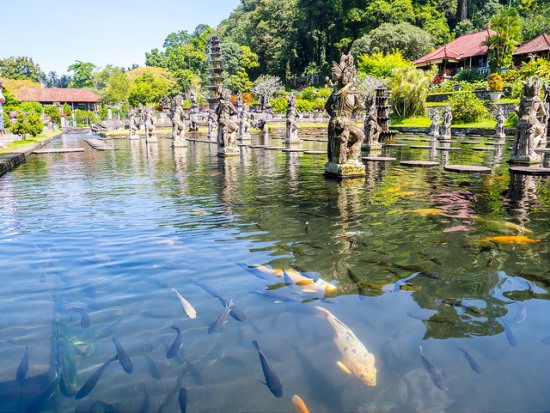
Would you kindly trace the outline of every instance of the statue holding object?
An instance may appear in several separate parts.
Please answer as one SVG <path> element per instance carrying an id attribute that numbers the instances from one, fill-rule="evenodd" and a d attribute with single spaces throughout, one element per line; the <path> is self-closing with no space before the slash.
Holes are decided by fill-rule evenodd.
<path id="1" fill-rule="evenodd" d="M 369 96 L 366 102 L 366 105 L 368 109 L 368 112 L 364 122 L 364 128 L 366 139 L 366 143 L 362 146 L 367 150 L 377 150 L 382 148 L 382 144 L 380 142 L 380 137 L 382 129 L 378 122 L 378 110 L 375 97 Z"/>
<path id="2" fill-rule="evenodd" d="M 298 115 L 296 107 L 296 98 L 292 93 L 288 98 L 288 107 L 286 117 L 286 128 L 285 143 L 290 144 L 299 143 L 299 139 L 298 135 L 299 125 L 296 119 Z"/>
<path id="3" fill-rule="evenodd" d="M 149 106 L 143 109 L 144 112 L 145 122 L 146 141 L 147 143 L 158 142 L 155 132 L 156 132 L 155 120 L 152 107 Z"/>
<path id="4" fill-rule="evenodd" d="M 432 137 L 432 139 L 437 139 L 439 136 L 439 124 L 441 119 L 441 115 L 439 111 L 437 109 L 433 112 L 432 117 L 432 122 L 430 126 L 430 131 L 429 133 Z"/>
<path id="5" fill-rule="evenodd" d="M 172 141 L 173 139 L 172 147 L 186 147 L 185 134 L 185 113 L 183 107 L 183 97 L 178 94 L 172 100 L 169 113 L 168 115 L 172 123 Z"/>
<path id="6" fill-rule="evenodd" d="M 132 140 L 140 139 L 138 132 L 140 125 L 141 115 L 138 108 L 132 108 L 129 112 L 129 139 Z"/>
<path id="7" fill-rule="evenodd" d="M 443 113 L 443 116 L 440 129 L 440 139 L 444 140 L 448 140 L 451 139 L 451 124 L 453 116 L 452 115 L 451 108 L 450 106 L 446 106 Z"/>
<path id="8" fill-rule="evenodd" d="M 353 56 L 349 55 L 342 55 L 339 63 L 333 62 L 332 74 L 335 85 L 332 93 L 325 104 L 325 109 L 330 117 L 328 128 L 328 161 L 325 165 L 325 175 L 342 178 L 365 175 L 365 168 L 361 158 L 361 147 L 365 137 L 363 130 L 357 126 L 352 118 L 353 114 L 364 109 L 363 100 L 359 91 L 355 86 L 355 69 Z"/>

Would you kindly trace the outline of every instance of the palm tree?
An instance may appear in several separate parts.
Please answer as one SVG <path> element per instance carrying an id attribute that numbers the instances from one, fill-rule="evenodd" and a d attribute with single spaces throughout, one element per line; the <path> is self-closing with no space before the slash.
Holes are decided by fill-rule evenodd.
<path id="1" fill-rule="evenodd" d="M 489 65 L 491 72 L 495 72 L 503 68 L 510 66 L 512 62 L 512 56 L 516 43 L 520 40 L 521 32 L 521 20 L 517 9 L 512 7 L 502 10 L 494 16 L 490 23 L 490 28 L 497 33 L 488 37 L 484 43 L 488 48 Z"/>

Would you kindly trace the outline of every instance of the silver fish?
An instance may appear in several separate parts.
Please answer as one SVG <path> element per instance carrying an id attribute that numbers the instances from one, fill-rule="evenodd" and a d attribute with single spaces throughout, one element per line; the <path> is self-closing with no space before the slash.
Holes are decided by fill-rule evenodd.
<path id="1" fill-rule="evenodd" d="M 115 355 L 98 368 L 80 389 L 76 394 L 74 398 L 78 400 L 81 399 L 90 393 L 90 392 L 95 386 L 99 380 L 101 376 L 110 363 L 117 359 L 119 355 Z"/>
<path id="2" fill-rule="evenodd" d="M 179 328 L 173 325 L 170 325 L 170 329 L 171 328 L 177 331 L 177 335 L 166 355 L 167 359 L 170 359 L 176 356 L 176 355 L 182 346 L 183 344 L 183 336 Z"/>
<path id="3" fill-rule="evenodd" d="M 481 369 L 479 367 L 477 363 L 469 353 L 464 349 L 460 347 L 457 349 L 460 350 L 463 354 L 465 358 L 468 362 L 470 366 L 475 372 L 480 373 L 481 373 Z"/>
<path id="4" fill-rule="evenodd" d="M 502 320 L 502 323 L 504 327 L 504 331 L 507 339 L 509 343 L 512 347 L 516 347 L 517 345 L 517 341 L 514 334 L 512 330 L 506 321 Z"/>
<path id="5" fill-rule="evenodd" d="M 184 311 L 188 317 L 192 319 L 196 318 L 197 314 L 195 308 L 178 292 L 175 288 L 171 288 L 176 294 Z"/>
<path id="6" fill-rule="evenodd" d="M 449 390 L 443 378 L 439 372 L 425 357 L 422 350 L 422 346 L 419 346 L 421 357 L 422 363 L 425 368 L 428 372 L 431 379 L 435 386 L 444 391 L 448 391 Z"/>
<path id="7" fill-rule="evenodd" d="M 516 323 L 521 323 L 525 320 L 527 313 L 526 307 L 523 303 L 519 302 L 518 303 L 519 309 L 514 318 Z"/>
<path id="8" fill-rule="evenodd" d="M 45 403 L 52 397 L 56 390 L 59 380 L 60 376 L 58 371 L 56 369 L 55 375 L 53 380 L 44 391 L 37 396 L 26 409 L 24 413 L 37 413 L 41 411 Z"/>
<path id="9" fill-rule="evenodd" d="M 25 380 L 29 367 L 29 363 L 28 346 L 25 346 L 25 351 L 23 356 L 18 367 L 16 374 L 16 380 L 22 385 L 24 384 Z"/>
<path id="10" fill-rule="evenodd" d="M 209 333 L 213 333 L 219 331 L 223 325 L 227 322 L 227 317 L 232 309 L 233 303 L 231 299 L 228 304 L 221 314 L 219 316 L 215 322 L 211 325 L 208 331 Z"/>
<path id="11" fill-rule="evenodd" d="M 265 356 L 260 349 L 258 342 L 253 339 L 252 343 L 255 347 L 257 349 L 263 373 L 268 387 L 272 393 L 275 397 L 280 398 L 283 396 L 283 388 L 281 383 L 278 377 L 268 362 Z"/>
<path id="12" fill-rule="evenodd" d="M 126 372 L 127 373 L 129 374 L 133 372 L 133 364 L 129 357 L 116 338 L 116 337 L 113 336 L 113 341 L 116 347 L 117 353 L 118 358 L 119 362 Z"/>

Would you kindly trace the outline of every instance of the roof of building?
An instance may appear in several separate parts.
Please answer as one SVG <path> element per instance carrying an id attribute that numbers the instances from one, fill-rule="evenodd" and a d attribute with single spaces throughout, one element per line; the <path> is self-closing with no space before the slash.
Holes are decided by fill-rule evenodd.
<path id="1" fill-rule="evenodd" d="M 533 53 L 544 51 L 550 51 L 550 36 L 544 33 L 528 42 L 518 47 L 513 53 L 513 55 L 517 55 Z"/>
<path id="2" fill-rule="evenodd" d="M 445 45 L 418 59 L 413 62 L 416 66 L 424 66 L 439 63 L 444 60 L 457 61 L 476 56 L 487 54 L 487 48 L 484 44 L 488 37 L 496 33 L 489 29 L 485 29 L 485 30 L 478 32 L 463 35 L 450 42 Z"/>
<path id="3" fill-rule="evenodd" d="M 85 103 L 96 103 L 100 102 L 101 98 L 99 95 L 88 89 L 64 88 L 47 88 L 33 89 L 23 88 L 15 93 L 16 97 L 19 101 L 50 102 Z"/>

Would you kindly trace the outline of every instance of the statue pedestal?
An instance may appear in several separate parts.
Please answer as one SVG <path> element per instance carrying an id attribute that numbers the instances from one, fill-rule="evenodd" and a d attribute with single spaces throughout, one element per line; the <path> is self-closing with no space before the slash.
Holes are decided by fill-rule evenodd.
<path id="1" fill-rule="evenodd" d="M 532 155 L 528 155 L 512 154 L 508 162 L 508 163 L 513 164 L 523 164 L 525 165 L 538 164 L 542 163 L 542 156 L 538 155 L 539 154 Z"/>
<path id="2" fill-rule="evenodd" d="M 239 156 L 240 152 L 239 148 L 235 146 L 236 147 L 218 147 L 218 156 L 221 157 Z"/>
<path id="3" fill-rule="evenodd" d="M 140 138 L 140 137 L 137 133 L 135 134 L 129 134 L 129 140 L 139 140 Z"/>
<path id="4" fill-rule="evenodd" d="M 146 137 L 146 143 L 157 143 L 158 141 L 158 139 L 156 135 L 152 135 L 154 136 Z"/>
<path id="5" fill-rule="evenodd" d="M 184 139 L 174 139 L 172 145 L 172 147 L 177 148 L 182 148 L 187 147 L 187 141 Z"/>
<path id="6" fill-rule="evenodd" d="M 353 163 L 339 164 L 328 162 L 325 165 L 325 170 L 324 175 L 328 177 L 339 178 L 346 178 L 361 177 L 366 175 L 366 168 L 364 164 L 360 163 Z"/>
<path id="7" fill-rule="evenodd" d="M 373 142 L 371 143 L 364 143 L 362 146 L 362 150 L 365 151 L 369 152 L 374 151 L 381 151 L 383 147 L 383 145 L 379 142 Z"/>

